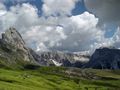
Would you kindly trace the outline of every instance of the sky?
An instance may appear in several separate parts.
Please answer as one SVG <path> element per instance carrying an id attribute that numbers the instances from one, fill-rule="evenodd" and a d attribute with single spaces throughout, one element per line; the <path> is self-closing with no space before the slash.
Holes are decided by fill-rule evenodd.
<path id="1" fill-rule="evenodd" d="M 37 51 L 43 52 L 48 51 L 53 51 L 74 52 L 86 52 L 93 53 L 95 49 L 102 47 L 113 47 L 120 48 L 120 32 L 119 28 L 120 22 L 120 15 L 119 11 L 120 7 L 120 0 L 0 0 L 0 33 L 2 33 L 10 27 L 15 27 L 21 34 L 27 45 L 31 48 Z"/>

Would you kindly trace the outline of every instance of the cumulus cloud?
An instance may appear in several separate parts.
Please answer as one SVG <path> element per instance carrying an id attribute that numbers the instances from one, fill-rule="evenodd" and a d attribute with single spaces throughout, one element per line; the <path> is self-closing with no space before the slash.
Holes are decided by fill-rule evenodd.
<path id="1" fill-rule="evenodd" d="M 58 41 L 62 40 L 66 38 L 66 36 L 63 32 L 63 28 L 62 28 L 58 26 L 59 27 L 44 26 L 34 26 L 36 27 L 32 27 L 31 30 L 26 32 L 26 36 L 27 34 L 26 38 L 27 42 L 31 45 L 32 45 L 32 42 L 30 41 L 34 41 L 35 46 L 36 44 L 37 50 L 38 51 L 45 51 L 48 50 L 46 51 L 50 50 L 50 46 L 51 48 L 54 47 L 56 44 L 58 47 L 58 44 L 59 46 Z M 33 40 L 28 39 L 30 38 Z"/>
<path id="2" fill-rule="evenodd" d="M 63 26 L 47 26 L 41 25 L 43 26 L 37 26 L 30 29 L 32 30 L 27 31 L 26 34 L 27 35 L 26 39 L 28 39 L 27 42 L 28 40 L 31 46 L 32 44 L 31 39 L 30 41 L 29 38 L 30 38 L 34 39 L 32 41 L 35 41 L 37 46 L 37 50 L 43 51 L 50 50 L 57 50 L 69 52 L 87 51 L 89 51 L 90 50 L 92 45 L 94 45 L 94 43 L 96 43 L 100 42 L 102 36 L 103 38 L 104 36 L 104 32 L 102 32 L 102 30 L 96 27 L 97 23 L 98 23 L 98 19 L 93 15 L 87 12 L 84 13 L 80 15 L 74 16 L 67 18 L 63 18 L 59 20 L 59 24 Z M 48 20 L 45 21 L 48 22 Z"/>
<path id="3" fill-rule="evenodd" d="M 38 17 L 38 12 L 37 8 L 29 4 L 23 4 L 21 5 L 14 6 L 10 8 L 10 11 L 7 11 L 5 15 L 3 16 L 1 16 L 0 20 L 1 24 L 0 22 L 0 27 L 1 29 L 0 30 L 5 30 L 11 26 L 13 26 L 17 29 L 19 30 L 19 31 L 23 36 L 26 41 L 29 45 L 30 46 L 32 46 L 34 42 L 35 43 L 36 43 L 34 47 L 37 47 L 37 45 L 41 45 L 42 46 L 40 50 L 41 50 L 45 49 L 46 51 L 45 47 L 47 46 L 43 45 L 45 43 L 49 43 L 49 46 L 52 47 L 54 43 L 55 44 L 58 41 L 66 37 L 62 31 L 63 31 L 61 27 L 57 26 L 56 25 L 56 19 L 51 17 L 50 17 L 47 19 L 46 19 L 43 17 Z M 2 31 L 0 31 L 2 32 L 4 31 Z"/>
<path id="4" fill-rule="evenodd" d="M 75 8 L 75 5 L 78 0 L 43 0 L 43 4 L 44 2 L 42 9 L 45 15 L 49 16 L 50 15 L 55 15 L 53 16 L 60 15 L 71 15 L 71 11 Z"/>
<path id="5" fill-rule="evenodd" d="M 17 29 L 19 29 L 29 27 L 35 24 L 38 18 L 37 12 L 37 8 L 36 8 L 33 6 L 29 4 L 22 4 L 22 6 L 18 5 L 15 7 L 11 7 L 9 12 L 8 10 L 7 12 L 4 16 L 3 15 L 1 19 L 0 17 L 0 19 L 3 23 L 2 24 L 4 30 L 10 27 L 11 26 L 17 27 Z"/>
<path id="6" fill-rule="evenodd" d="M 0 16 L 0 29 L 2 33 L 4 31 L 11 26 L 14 26 L 22 35 L 28 46 L 32 47 L 33 48 L 38 51 L 42 51 L 57 50 L 71 52 L 88 51 L 92 51 L 96 48 L 100 47 L 101 46 L 109 46 L 113 45 L 117 46 L 120 41 L 119 40 L 120 36 L 119 32 L 119 28 L 112 38 L 105 38 L 104 33 L 105 35 L 105 31 L 97 27 L 97 25 L 99 21 L 99 19 L 95 17 L 95 15 L 88 13 L 90 12 L 85 12 L 82 14 L 74 16 L 68 16 L 70 17 L 64 16 L 63 17 L 55 16 L 57 17 L 49 16 L 47 18 L 44 16 L 38 16 L 38 9 L 34 6 L 30 4 L 26 3 L 25 4 L 14 6 L 11 7 L 9 11 L 6 10 L 3 5 L 1 10 L 7 11 L 6 12 L 4 15 Z M 64 14 L 69 14 L 68 11 L 71 12 L 72 8 L 70 9 L 66 9 Z M 56 10 L 60 10 L 58 9 L 54 10 L 54 8 L 51 14 L 56 14 Z M 57 13 L 62 14 L 62 8 L 60 8 L 61 11 Z M 71 1 L 72 3 L 72 0 L 68 0 Z"/>
<path id="7" fill-rule="evenodd" d="M 120 7 L 120 0 L 84 0 L 86 6 L 88 10 L 89 11 L 94 14 L 99 18 L 99 24 L 106 25 L 108 24 L 107 28 L 108 26 L 109 28 L 109 24 L 110 24 L 114 26 L 118 26 L 119 28 L 120 22 L 120 15 L 119 11 Z M 101 41 L 98 43 L 93 44 L 92 48 L 93 47 L 94 48 L 101 47 L 105 46 L 106 47 L 112 46 L 118 48 L 120 48 L 120 29 L 118 28 L 117 30 L 111 29 L 115 31 L 114 35 L 113 36 L 109 38 L 101 37 Z M 103 31 L 106 33 L 106 30 Z"/>
<path id="8" fill-rule="evenodd" d="M 98 28 L 96 26 L 98 22 L 98 20 L 99 19 L 95 18 L 95 16 L 87 12 L 84 12 L 83 14 L 75 16 L 70 17 L 68 21 L 66 22 L 70 22 L 63 25 L 65 25 L 64 28 L 64 32 L 66 36 L 67 34 L 67 38 L 66 39 L 61 41 L 60 44 L 61 42 L 61 47 L 57 47 L 58 49 L 63 50 L 74 52 L 81 51 L 85 51 L 90 49 L 92 44 L 95 44 L 93 43 L 98 42 L 99 39 L 104 36 L 104 33 Z"/>
<path id="9" fill-rule="evenodd" d="M 8 27 L 13 26 L 17 28 L 24 38 L 29 46 L 32 47 L 37 48 L 35 49 L 43 51 L 50 50 L 59 50 L 64 51 L 64 50 L 69 52 L 69 51 L 73 52 L 76 51 L 85 50 L 89 50 L 91 45 L 99 40 L 100 37 L 104 35 L 103 34 L 100 29 L 96 28 L 97 22 L 98 24 L 98 19 L 93 15 L 87 12 L 84 13 L 80 15 L 68 17 L 61 17 L 63 18 L 57 17 L 48 17 L 47 19 L 43 17 L 39 17 L 37 13 L 39 13 L 38 12 L 37 8 L 29 4 L 24 4 L 20 5 L 14 6 L 10 8 L 10 11 L 7 11 L 7 12 L 0 20 L 2 22 L 0 26 L 1 26 L 3 30 L 7 29 Z"/>
<path id="10" fill-rule="evenodd" d="M 101 38 L 100 42 L 96 43 L 93 44 L 91 48 L 91 50 L 101 47 L 114 47 L 120 49 L 120 28 L 118 27 L 117 31 L 115 33 L 111 38 L 107 38 L 103 37 Z"/>
<path id="11" fill-rule="evenodd" d="M 86 6 L 88 10 L 96 15 L 101 21 L 103 24 L 103 22 L 112 23 L 120 24 L 120 15 L 119 11 L 120 7 L 120 0 L 84 0 Z"/>

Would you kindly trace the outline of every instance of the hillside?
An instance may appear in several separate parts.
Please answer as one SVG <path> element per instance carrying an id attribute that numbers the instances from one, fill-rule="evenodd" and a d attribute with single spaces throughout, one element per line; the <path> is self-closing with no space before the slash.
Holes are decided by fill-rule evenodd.
<path id="1" fill-rule="evenodd" d="M 43 64 L 45 65 L 48 66 L 57 66 L 72 67 L 77 67 L 81 68 L 83 65 L 89 61 L 90 57 L 89 55 L 76 54 L 72 53 L 68 53 L 57 51 L 51 51 L 47 52 L 37 52 L 38 56 L 34 56 L 36 55 L 32 54 L 39 62 L 41 64 L 42 61 L 46 62 L 45 61 L 47 62 Z"/>
<path id="2" fill-rule="evenodd" d="M 1 68 L 0 71 L 0 90 L 120 90 L 120 71 L 101 70 L 84 69 L 84 70 L 72 68 L 48 67 L 40 67 L 35 70 L 28 69 L 20 70 L 10 70 Z"/>

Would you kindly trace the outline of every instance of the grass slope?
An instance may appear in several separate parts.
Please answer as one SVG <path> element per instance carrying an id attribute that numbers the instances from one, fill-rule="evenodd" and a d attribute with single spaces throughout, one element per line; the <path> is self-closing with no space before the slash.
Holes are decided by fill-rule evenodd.
<path id="1" fill-rule="evenodd" d="M 20 70 L 16 70 L 0 68 L 0 90 L 120 90 L 120 72 L 119 70 L 117 71 L 103 70 L 105 71 L 100 70 L 86 69 L 83 70 L 79 69 L 68 68 L 56 67 L 40 67 L 40 68 L 33 70 L 26 69 Z M 94 89 L 97 87 L 98 87 L 98 89 Z"/>

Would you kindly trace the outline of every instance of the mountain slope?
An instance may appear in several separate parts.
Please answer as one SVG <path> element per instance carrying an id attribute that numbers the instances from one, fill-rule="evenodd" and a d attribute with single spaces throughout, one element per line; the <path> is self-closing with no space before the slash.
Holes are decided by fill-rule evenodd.
<path id="1" fill-rule="evenodd" d="M 32 52 L 34 54 L 32 54 L 37 60 L 40 64 L 42 63 L 46 66 L 52 66 L 50 65 L 54 66 L 58 66 L 73 67 L 81 67 L 86 63 L 88 62 L 90 57 L 88 55 L 84 55 L 69 53 L 60 52 L 56 51 L 57 52 L 53 51 L 55 52 L 42 52 L 37 54 L 39 55 L 36 55 L 36 54 Z"/>
<path id="2" fill-rule="evenodd" d="M 102 70 L 98 70 L 86 69 L 84 70 L 72 68 L 68 68 L 52 67 L 41 67 L 35 70 L 14 70 L 0 69 L 0 89 L 3 90 L 120 90 L 120 72 L 118 71 L 114 71 L 114 72 L 109 70 L 109 71 Z M 115 73 L 116 72 L 118 73 Z"/>
<path id="3" fill-rule="evenodd" d="M 96 50 L 91 57 L 89 62 L 88 63 L 85 67 L 88 68 L 103 69 L 120 69 L 120 50 L 119 49 L 109 48 L 99 48 L 101 49 L 96 49 Z"/>

